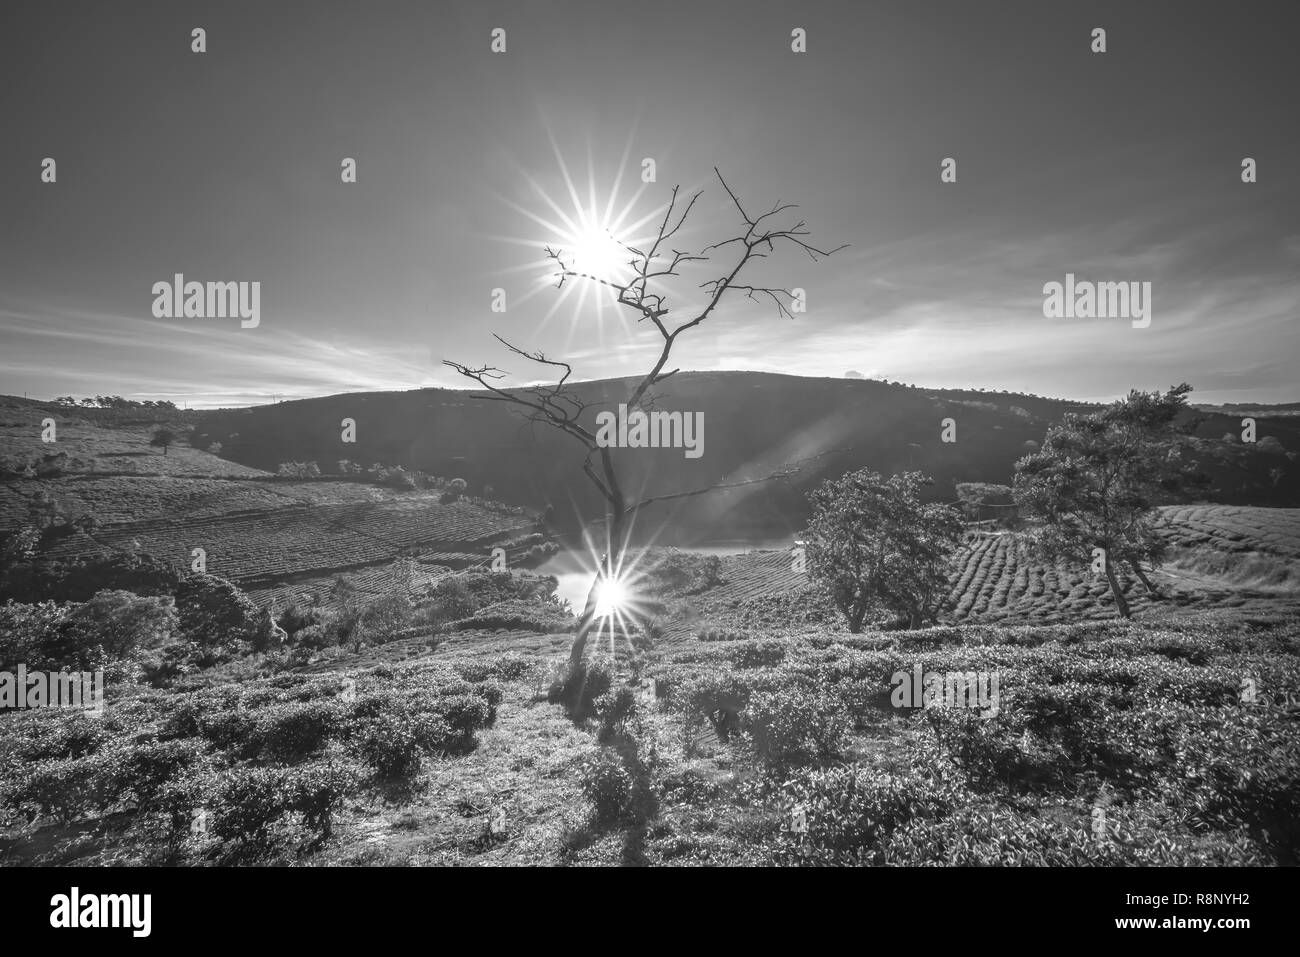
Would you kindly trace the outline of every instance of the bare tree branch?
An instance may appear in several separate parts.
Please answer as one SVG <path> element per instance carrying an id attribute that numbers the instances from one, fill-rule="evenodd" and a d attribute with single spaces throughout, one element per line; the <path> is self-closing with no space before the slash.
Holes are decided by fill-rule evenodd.
<path id="1" fill-rule="evenodd" d="M 807 240 L 810 232 L 802 219 L 782 229 L 775 220 L 798 207 L 778 200 L 771 209 L 753 218 L 715 166 L 715 174 L 740 215 L 745 231 L 692 253 L 672 247 L 669 242 L 682 228 L 703 192 L 698 190 L 684 205 L 680 203 L 679 188 L 674 186 L 652 242 L 644 250 L 613 238 L 629 255 L 630 278 L 620 279 L 580 271 L 561 250 L 545 246 L 546 256 L 557 264 L 557 289 L 569 279 L 590 281 L 614 291 L 617 304 L 635 312 L 638 322 L 648 320 L 663 341 L 656 361 L 631 392 L 626 404 L 629 410 L 653 408 L 659 398 L 647 390 L 679 372 L 679 368 L 664 372 L 677 337 L 706 321 L 729 291 L 741 292 L 756 302 L 764 296 L 775 304 L 779 315 L 792 318 L 793 291 L 782 287 L 736 283 L 740 274 L 751 261 L 766 258 L 783 242 L 803 250 L 814 263 L 846 247 L 823 250 Z M 766 476 L 651 497 L 628 503 L 618 476 L 612 449 L 597 442 L 595 434 L 579 422 L 589 407 L 572 393 L 569 383 L 573 371 L 570 363 L 550 358 L 540 351 L 527 352 L 498 335 L 494 336 L 514 355 L 563 373 L 553 385 L 507 389 L 498 384 L 508 373 L 493 366 L 470 367 L 447 359 L 444 363 L 483 388 L 482 400 L 510 402 L 531 425 L 542 424 L 575 437 L 586 449 L 582 471 L 605 501 L 610 522 L 611 548 L 620 554 L 628 546 L 622 535 L 630 518 L 649 504 L 700 495 L 718 489 L 738 488 L 788 478 L 802 471 L 805 463 L 846 450 L 829 450 L 776 470 Z M 711 255 L 735 250 L 735 261 L 718 277 L 698 284 L 707 294 L 696 314 L 671 327 L 665 320 L 670 311 L 664 293 L 651 290 L 651 285 L 681 275 L 681 266 L 710 261 Z M 570 660 L 581 658 L 595 611 L 594 588 L 583 612 Z M 608 554 L 603 560 L 604 574 L 611 574 L 617 565 Z"/>

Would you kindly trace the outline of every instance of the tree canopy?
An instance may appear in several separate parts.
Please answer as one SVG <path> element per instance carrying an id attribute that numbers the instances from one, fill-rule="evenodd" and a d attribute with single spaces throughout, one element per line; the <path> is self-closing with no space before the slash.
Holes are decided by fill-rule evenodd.
<path id="1" fill-rule="evenodd" d="M 922 503 L 919 491 L 929 482 L 920 472 L 905 472 L 886 478 L 866 468 L 824 482 L 809 495 L 814 511 L 805 536 L 808 574 L 825 587 L 854 634 L 860 631 L 867 614 L 875 608 L 906 616 L 912 628 L 937 615 L 946 589 L 948 560 L 958 543 L 963 525 L 957 513 L 946 505 Z"/>

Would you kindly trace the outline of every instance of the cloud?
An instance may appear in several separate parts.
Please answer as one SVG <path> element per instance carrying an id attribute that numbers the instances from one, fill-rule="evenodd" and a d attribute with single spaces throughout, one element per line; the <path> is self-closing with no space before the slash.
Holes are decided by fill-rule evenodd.
<path id="1" fill-rule="evenodd" d="M 435 369 L 411 361 L 412 349 L 391 342 L 381 345 L 333 336 L 331 341 L 320 341 L 296 332 L 275 329 L 267 322 L 255 329 L 241 329 L 237 320 L 163 320 L 92 311 L 22 311 L 0 307 L 0 331 L 9 355 L 22 356 L 22 361 L 0 363 L 0 372 L 15 382 L 7 388 L 42 395 L 93 393 L 184 400 L 192 407 L 258 403 L 278 396 L 291 399 L 340 392 L 416 388 L 428 384 Z"/>

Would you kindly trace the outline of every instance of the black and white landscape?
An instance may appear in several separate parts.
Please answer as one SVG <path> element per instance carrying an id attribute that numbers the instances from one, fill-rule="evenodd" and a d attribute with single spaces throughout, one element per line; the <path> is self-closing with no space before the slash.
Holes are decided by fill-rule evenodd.
<path id="1" fill-rule="evenodd" d="M 1300 216 L 1298 67 L 1281 4 L 950 2 L 123 3 L 23 3 L 0 11 L 0 858 L 4 866 L 503 865 L 1255 866 L 1300 863 Z"/>

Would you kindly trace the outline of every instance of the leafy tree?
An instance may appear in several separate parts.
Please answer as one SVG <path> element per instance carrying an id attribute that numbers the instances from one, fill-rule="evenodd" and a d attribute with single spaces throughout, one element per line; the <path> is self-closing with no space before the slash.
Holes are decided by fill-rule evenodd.
<path id="1" fill-rule="evenodd" d="M 150 446 L 163 448 L 164 456 L 166 456 L 169 448 L 176 442 L 178 437 L 176 433 L 171 429 L 165 427 L 156 430 L 150 442 Z"/>
<path id="2" fill-rule="evenodd" d="M 10 601 L 0 607 L 0 670 L 13 672 L 19 663 L 31 670 L 44 670 L 50 662 L 49 650 L 62 644 L 69 608 L 49 601 L 33 604 L 21 604 Z M 57 662 L 53 670 L 58 670 Z"/>
<path id="3" fill-rule="evenodd" d="M 69 455 L 65 452 L 43 454 L 33 465 L 34 476 L 38 478 L 54 478 L 63 475 L 69 464 Z"/>
<path id="4" fill-rule="evenodd" d="M 383 643 L 395 637 L 404 629 L 411 625 L 414 615 L 414 606 L 408 596 L 403 594 L 389 594 L 373 600 L 366 604 L 361 612 L 357 629 L 353 636 L 353 640 L 358 646 L 361 639 L 372 640 L 377 643 Z"/>
<path id="5" fill-rule="evenodd" d="M 319 478 L 321 474 L 318 464 L 314 461 L 306 462 L 291 462 L 280 463 L 277 469 L 277 477 L 281 478 L 302 479 L 312 479 Z"/>
<path id="6" fill-rule="evenodd" d="M 261 616 L 256 604 L 232 582 L 214 575 L 192 574 L 181 579 L 177 588 L 176 601 L 182 636 L 188 640 L 205 647 L 230 646 L 239 641 L 252 642 L 256 637 Z"/>
<path id="7" fill-rule="evenodd" d="M 104 590 L 73 609 L 68 618 L 68 637 L 73 651 L 99 644 L 112 657 L 122 657 L 137 649 L 150 649 L 164 644 L 174 636 L 178 623 L 176 611 L 170 597 L 141 597 L 124 590 Z"/>
<path id="8" fill-rule="evenodd" d="M 264 652 L 275 649 L 283 645 L 288 639 L 288 635 L 285 629 L 280 626 L 272 608 L 268 606 L 262 610 L 252 642 L 255 651 Z"/>
<path id="9" fill-rule="evenodd" d="M 808 576 L 825 587 L 853 633 L 860 632 L 867 612 L 877 607 L 907 616 L 909 628 L 936 617 L 946 588 L 948 559 L 959 542 L 963 523 L 957 513 L 945 505 L 921 503 L 919 492 L 929 481 L 919 472 L 905 472 L 886 478 L 866 468 L 825 481 L 808 496 L 814 510 L 805 537 Z"/>
<path id="10" fill-rule="evenodd" d="M 956 493 L 967 515 L 973 519 L 981 518 L 985 507 L 1011 506 L 1012 502 L 1012 490 L 1010 486 L 997 484 L 974 482 L 960 482 L 955 485 Z"/>
<path id="11" fill-rule="evenodd" d="M 1128 397 L 1090 414 L 1070 413 L 1049 428 L 1041 449 L 1017 461 L 1013 494 L 1025 514 L 1042 521 L 1032 537 L 1042 554 L 1079 563 L 1092 563 L 1095 549 L 1103 549 L 1105 574 L 1121 618 L 1130 616 L 1130 610 L 1115 572 L 1116 562 L 1126 563 L 1151 594 L 1157 594 L 1140 563 L 1158 564 L 1166 546 L 1154 527 L 1155 505 L 1174 498 L 1184 489 L 1204 486 L 1207 480 L 1185 453 L 1195 447 L 1187 430 L 1176 425 L 1192 387 L 1184 383 L 1163 393 L 1131 391 Z"/>
<path id="12" fill-rule="evenodd" d="M 364 631 L 361 620 L 364 609 L 364 598 L 353 582 L 342 574 L 333 580 L 330 591 L 330 603 L 333 609 L 329 617 L 328 628 L 335 635 L 339 643 L 354 642 L 354 651 L 358 651 L 364 639 Z"/>
<path id="13" fill-rule="evenodd" d="M 23 602 L 56 601 L 86 601 L 104 589 L 121 589 L 141 595 L 171 595 L 177 587 L 178 577 L 168 566 L 148 554 L 123 552 L 94 553 L 67 560 L 43 559 L 33 544 L 39 545 L 39 533 L 29 526 L 21 530 L 0 549 L 0 600 L 8 598 Z"/>

